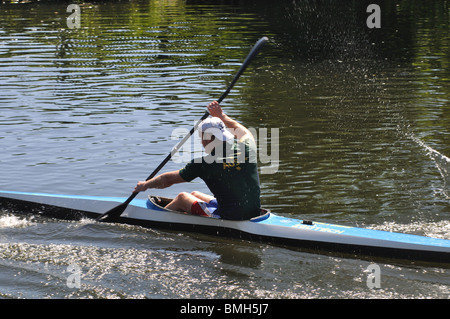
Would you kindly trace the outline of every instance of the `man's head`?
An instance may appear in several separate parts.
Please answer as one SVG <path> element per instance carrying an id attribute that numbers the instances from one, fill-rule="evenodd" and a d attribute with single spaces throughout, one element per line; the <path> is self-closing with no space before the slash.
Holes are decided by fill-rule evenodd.
<path id="1" fill-rule="evenodd" d="M 208 154 L 213 149 L 215 145 L 207 149 L 207 147 L 212 141 L 216 140 L 219 142 L 227 142 L 231 143 L 234 139 L 234 137 L 232 133 L 228 131 L 223 121 L 216 117 L 206 118 L 200 125 L 199 128 L 199 134 L 202 141 L 203 146 Z"/>

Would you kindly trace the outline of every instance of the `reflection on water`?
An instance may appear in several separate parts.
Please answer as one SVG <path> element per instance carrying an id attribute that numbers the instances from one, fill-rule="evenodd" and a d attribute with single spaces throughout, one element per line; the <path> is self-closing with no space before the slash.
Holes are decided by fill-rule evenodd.
<path id="1" fill-rule="evenodd" d="M 222 104 L 226 113 L 252 128 L 279 128 L 279 167 L 276 174 L 261 174 L 262 203 L 277 213 L 295 217 L 423 234 L 447 238 L 450 215 L 448 159 L 450 152 L 450 138 L 448 5 L 441 0 L 431 3 L 379 1 L 382 11 L 382 28 L 370 30 L 365 25 L 367 3 L 316 2 L 312 1 L 286 1 L 274 6 L 272 1 L 245 2 L 169 1 L 94 2 L 81 4 L 81 28 L 69 29 L 66 23 L 68 2 L 3 3 L 0 8 L 0 145 L 0 189 L 57 193 L 129 196 L 136 181 L 146 177 L 162 160 L 175 144 L 171 137 L 174 128 L 189 129 L 204 112 L 204 105 L 221 95 L 257 39 L 266 35 L 271 39 Z M 364 284 L 364 263 L 233 241 L 224 243 L 191 236 L 131 228 L 92 225 L 79 234 L 68 224 L 21 218 L 2 211 L 0 240 L 1 296 L 144 297 L 292 297 L 342 297 L 342 291 L 350 297 L 398 297 L 449 296 L 444 274 L 432 275 L 387 265 L 382 274 L 396 284 L 380 291 L 368 291 Z M 68 291 L 64 285 L 66 266 L 77 260 L 83 264 L 84 291 Z M 207 190 L 202 183 L 196 182 L 157 192 L 172 197 L 180 191 Z M 10 280 L 18 272 L 24 274 L 16 287 Z M 169 162 L 164 170 L 180 169 L 180 163 Z M 28 284 L 36 288 L 23 295 Z M 37 287 L 52 286 L 43 293 Z M 399 271 L 407 282 L 399 282 Z M 414 279 L 416 275 L 423 279 L 421 284 Z"/>

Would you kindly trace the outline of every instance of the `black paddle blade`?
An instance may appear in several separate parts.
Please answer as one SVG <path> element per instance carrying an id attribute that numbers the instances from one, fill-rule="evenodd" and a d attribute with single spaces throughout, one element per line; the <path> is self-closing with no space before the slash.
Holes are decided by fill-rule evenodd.
<path id="1" fill-rule="evenodd" d="M 113 208 L 112 209 L 96 218 L 96 221 L 101 222 L 115 222 L 119 219 L 121 214 L 124 212 L 128 205 L 128 203 L 123 203 Z"/>

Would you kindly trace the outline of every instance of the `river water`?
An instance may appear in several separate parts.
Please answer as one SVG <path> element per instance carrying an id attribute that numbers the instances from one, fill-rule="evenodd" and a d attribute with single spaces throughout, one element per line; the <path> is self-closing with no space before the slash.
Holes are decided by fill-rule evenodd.
<path id="1" fill-rule="evenodd" d="M 221 95 L 255 42 L 263 35 L 271 39 L 221 105 L 226 113 L 255 131 L 259 141 L 268 141 L 260 146 L 262 205 L 283 216 L 450 239 L 450 67 L 449 10 L 447 1 L 421 2 L 380 1 L 381 29 L 369 29 L 366 23 L 368 2 L 304 1 L 255 2 L 153 1 L 81 2 L 79 28 L 70 28 L 68 1 L 0 4 L 0 190 L 128 197 L 137 181 L 146 178 L 176 144 L 176 130 L 189 130 L 205 111 L 204 106 Z M 0 298 L 422 298 L 448 298 L 450 294 L 450 270 L 431 266 L 403 264 L 385 260 L 375 262 L 380 268 L 380 288 L 370 289 L 367 283 L 371 261 L 303 252 L 264 244 L 185 233 L 168 232 L 131 226 L 55 220 L 1 209 L 0 217 Z M 175 196 L 179 191 L 207 190 L 200 180 L 153 192 L 165 196 Z M 81 282 L 76 287 L 66 284 L 75 264 Z M 198 142 L 188 141 L 188 156 L 199 155 Z M 184 165 L 177 160 L 169 162 L 162 171 L 178 169 Z"/>

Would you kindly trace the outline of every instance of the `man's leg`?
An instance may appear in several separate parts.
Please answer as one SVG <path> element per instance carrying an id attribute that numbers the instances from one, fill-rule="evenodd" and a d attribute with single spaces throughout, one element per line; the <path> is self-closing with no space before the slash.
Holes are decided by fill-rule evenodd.
<path id="1" fill-rule="evenodd" d="M 165 208 L 172 210 L 190 213 L 192 205 L 194 202 L 199 200 L 200 199 L 191 194 L 185 192 L 181 192 L 168 204 Z"/>
<path id="2" fill-rule="evenodd" d="M 214 197 L 210 195 L 205 194 L 201 192 L 195 191 L 194 191 L 190 193 L 192 195 L 198 199 L 203 201 L 207 203 L 209 203 Z"/>
<path id="3" fill-rule="evenodd" d="M 209 195 L 196 191 L 195 191 L 190 194 L 199 199 L 191 205 L 191 214 L 196 215 L 208 217 L 219 218 L 221 217 L 214 212 L 218 209 L 218 205 L 217 201 L 213 196 Z"/>
<path id="4" fill-rule="evenodd" d="M 186 213 L 191 213 L 191 209 L 193 204 L 197 201 L 202 201 L 208 203 L 215 197 L 197 191 L 193 191 L 191 194 L 184 192 L 179 193 L 165 208 L 177 211 L 188 212 Z"/>

